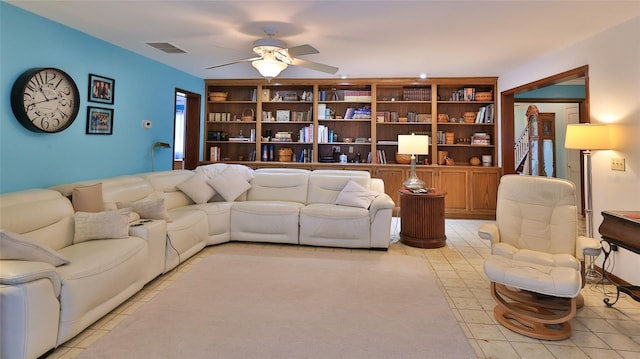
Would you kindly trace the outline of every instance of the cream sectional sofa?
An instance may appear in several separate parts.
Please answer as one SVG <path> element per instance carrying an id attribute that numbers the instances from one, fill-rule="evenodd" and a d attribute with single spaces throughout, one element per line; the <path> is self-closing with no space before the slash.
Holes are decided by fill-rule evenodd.
<path id="1" fill-rule="evenodd" d="M 346 171 L 286 169 L 260 169 L 254 171 L 245 166 L 220 164 L 199 167 L 195 171 L 179 170 L 136 174 L 61 185 L 46 189 L 34 189 L 0 195 L 0 225 L 4 236 L 25 236 L 25 243 L 41 245 L 69 262 L 58 266 L 39 260 L 7 259 L 9 247 L 1 247 L 0 274 L 0 358 L 35 358 L 69 340 L 134 294 L 155 277 L 174 268 L 206 246 L 232 241 L 247 241 L 355 248 L 387 249 L 389 245 L 393 200 L 385 194 L 382 180 L 372 178 L 366 171 Z M 105 210 L 94 215 L 118 213 L 127 216 L 125 234 L 123 238 L 92 238 L 78 242 L 78 229 L 83 213 L 74 211 L 72 194 L 75 189 L 99 185 L 102 193 L 100 208 Z M 164 211 L 148 221 L 143 205 L 153 202 L 162 203 Z"/>

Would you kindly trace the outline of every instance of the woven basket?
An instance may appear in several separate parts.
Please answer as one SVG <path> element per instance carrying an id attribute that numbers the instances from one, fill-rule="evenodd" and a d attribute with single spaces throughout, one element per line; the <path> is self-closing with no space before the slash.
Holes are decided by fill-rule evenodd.
<path id="1" fill-rule="evenodd" d="M 410 164 L 411 160 L 411 155 L 409 154 L 401 154 L 396 152 L 395 157 L 395 159 L 396 163 L 401 164 Z"/>
<path id="2" fill-rule="evenodd" d="M 253 110 L 254 109 L 248 108 L 244 110 L 241 117 L 241 121 L 246 122 L 254 121 L 254 116 L 255 114 Z"/>
<path id="3" fill-rule="evenodd" d="M 474 123 L 477 115 L 477 112 L 466 112 L 463 114 L 464 122 L 467 123 Z"/>
<path id="4" fill-rule="evenodd" d="M 476 92 L 475 95 L 475 100 L 478 101 L 492 101 L 492 92 Z"/>
<path id="5" fill-rule="evenodd" d="M 210 92 L 209 95 L 209 100 L 212 102 L 219 102 L 226 101 L 228 94 L 224 92 Z"/>

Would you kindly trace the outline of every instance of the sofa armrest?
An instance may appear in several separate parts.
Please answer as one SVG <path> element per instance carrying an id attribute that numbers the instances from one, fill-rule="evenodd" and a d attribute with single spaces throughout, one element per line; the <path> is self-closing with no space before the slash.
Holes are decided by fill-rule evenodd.
<path id="1" fill-rule="evenodd" d="M 600 242 L 596 239 L 584 236 L 578 236 L 576 243 L 576 257 L 578 260 L 583 261 L 585 256 L 598 256 L 602 250 L 602 246 Z"/>
<path id="2" fill-rule="evenodd" d="M 488 223 L 480 226 L 478 230 L 478 234 L 480 238 L 490 240 L 492 244 L 500 243 L 500 234 L 499 229 L 496 223 Z"/>
<path id="3" fill-rule="evenodd" d="M 369 208 L 370 216 L 371 221 L 373 221 L 378 210 L 385 209 L 394 209 L 395 204 L 390 196 L 385 193 L 381 193 L 373 200 Z"/>
<path id="4" fill-rule="evenodd" d="M 32 261 L 12 260 L 0 260 L 0 284 L 7 285 L 16 285 L 23 284 L 35 281 L 39 279 L 48 279 L 52 284 L 56 297 L 60 296 L 61 285 L 61 281 L 55 269 L 55 267 L 48 263 Z"/>

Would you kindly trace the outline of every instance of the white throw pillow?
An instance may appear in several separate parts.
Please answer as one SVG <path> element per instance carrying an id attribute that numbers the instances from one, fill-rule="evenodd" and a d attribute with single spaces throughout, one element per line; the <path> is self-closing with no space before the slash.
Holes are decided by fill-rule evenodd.
<path id="1" fill-rule="evenodd" d="M 152 199 L 150 200 L 144 200 L 137 202 L 116 202 L 117 209 L 131 208 L 133 212 L 137 213 L 142 219 L 157 219 L 164 220 L 171 223 L 171 219 L 164 204 L 164 199 Z"/>
<path id="2" fill-rule="evenodd" d="M 228 167 L 217 176 L 210 179 L 206 182 L 228 202 L 232 202 L 249 189 L 251 188 L 251 186 L 244 177 L 231 167 Z"/>
<path id="3" fill-rule="evenodd" d="M 203 171 L 199 171 L 185 181 L 176 186 L 177 188 L 184 193 L 189 197 L 197 204 L 203 204 L 208 202 L 216 193 L 214 189 L 207 183 L 208 177 Z"/>
<path id="4" fill-rule="evenodd" d="M 368 209 L 373 201 L 378 195 L 378 193 L 374 192 L 363 187 L 363 186 L 352 180 L 349 180 L 348 182 L 342 190 L 338 195 L 335 203 L 338 205 L 357 207 Z"/>
<path id="5" fill-rule="evenodd" d="M 6 231 L 2 229 L 0 232 L 0 259 L 7 260 L 20 260 L 45 262 L 54 266 L 58 266 L 69 263 L 69 260 L 68 260 L 55 251 L 36 242 L 24 235 Z"/>
<path id="6" fill-rule="evenodd" d="M 98 239 L 106 239 L 125 238 L 129 236 L 129 220 L 131 212 L 131 208 L 125 208 L 115 211 L 106 211 L 94 213 L 82 212 L 76 212 L 75 217 L 75 223 L 74 244 L 86 241 Z"/>

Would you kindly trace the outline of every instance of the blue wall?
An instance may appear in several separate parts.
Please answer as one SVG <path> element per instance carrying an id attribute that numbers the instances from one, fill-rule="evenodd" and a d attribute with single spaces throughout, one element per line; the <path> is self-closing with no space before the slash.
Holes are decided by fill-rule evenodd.
<path id="1" fill-rule="evenodd" d="M 520 94 L 515 96 L 516 99 L 546 99 L 561 98 L 584 99 L 586 96 L 585 85 L 553 85 L 550 86 Z"/>
<path id="2" fill-rule="evenodd" d="M 151 171 L 151 145 L 157 141 L 173 143 L 174 97 L 176 88 L 202 94 L 204 89 L 204 80 L 126 50 L 0 1 L 0 193 L 36 187 L 46 187 L 61 183 Z M 71 126 L 60 133 L 49 134 L 32 132 L 24 128 L 14 117 L 10 104 L 10 94 L 13 83 L 22 72 L 35 67 L 57 67 L 71 75 L 79 88 L 81 100 L 79 114 Z M 113 135 L 85 135 L 87 106 L 114 108 Z M 88 74 L 94 74 L 115 79 L 114 106 L 88 102 Z M 172 169 L 172 149 L 159 149 L 155 156 L 155 171 Z M 153 129 L 143 129 L 141 122 L 146 119 L 153 121 Z"/>

